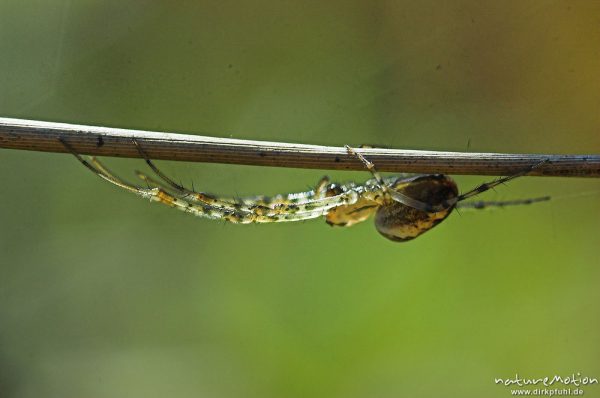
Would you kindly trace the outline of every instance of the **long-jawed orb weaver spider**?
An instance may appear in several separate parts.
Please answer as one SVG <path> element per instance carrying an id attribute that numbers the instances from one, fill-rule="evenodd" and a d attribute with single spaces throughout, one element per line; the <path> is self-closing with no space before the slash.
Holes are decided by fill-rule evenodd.
<path id="1" fill-rule="evenodd" d="M 526 204 L 548 200 L 548 196 L 523 200 L 461 202 L 513 179 L 527 174 L 540 164 L 534 165 L 518 173 L 483 184 L 463 194 L 459 194 L 457 185 L 449 176 L 442 174 L 417 175 L 409 177 L 401 176 L 382 178 L 370 161 L 350 147 L 346 146 L 348 153 L 358 158 L 374 177 L 361 185 L 353 183 L 341 184 L 331 183 L 328 177 L 323 177 L 312 191 L 270 197 L 262 196 L 234 199 L 224 198 L 188 189 L 169 178 L 150 160 L 137 141 L 131 140 L 147 164 L 161 181 L 152 178 L 138 171 L 137 176 L 147 184 L 146 188 L 127 183 L 112 173 L 94 157 L 86 159 L 74 151 L 67 142 L 61 139 L 62 144 L 87 168 L 106 181 L 149 200 L 158 202 L 188 213 L 209 219 L 222 220 L 240 224 L 301 221 L 324 216 L 327 223 L 332 226 L 348 227 L 365 220 L 375 213 L 375 225 L 378 232 L 390 240 L 400 242 L 414 239 L 443 221 L 456 208 L 473 208 L 478 209 Z"/>

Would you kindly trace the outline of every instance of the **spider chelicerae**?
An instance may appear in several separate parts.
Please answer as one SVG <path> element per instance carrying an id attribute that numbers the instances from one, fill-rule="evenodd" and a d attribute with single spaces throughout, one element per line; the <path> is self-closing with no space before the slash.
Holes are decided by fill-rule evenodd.
<path id="1" fill-rule="evenodd" d="M 271 197 L 262 196 L 234 199 L 225 198 L 188 189 L 165 175 L 149 158 L 136 140 L 132 141 L 158 180 L 136 170 L 137 175 L 148 187 L 129 184 L 113 174 L 96 157 L 83 158 L 65 141 L 61 139 L 62 144 L 87 168 L 106 181 L 149 200 L 158 202 L 188 213 L 208 219 L 223 220 L 238 224 L 287 222 L 307 220 L 324 216 L 327 223 L 332 226 L 348 227 L 365 220 L 374 214 L 376 228 L 380 234 L 393 241 L 403 242 L 413 239 L 440 223 L 456 208 L 468 208 L 479 209 L 527 204 L 549 200 L 549 196 L 506 201 L 463 201 L 518 177 L 526 175 L 540 163 L 515 174 L 482 184 L 465 193 L 459 194 L 457 185 L 449 176 L 442 174 L 430 174 L 409 176 L 381 177 L 374 165 L 353 148 L 346 146 L 348 153 L 358 158 L 374 177 L 361 185 L 352 182 L 344 184 L 331 183 L 328 177 L 323 177 L 313 190 Z"/>

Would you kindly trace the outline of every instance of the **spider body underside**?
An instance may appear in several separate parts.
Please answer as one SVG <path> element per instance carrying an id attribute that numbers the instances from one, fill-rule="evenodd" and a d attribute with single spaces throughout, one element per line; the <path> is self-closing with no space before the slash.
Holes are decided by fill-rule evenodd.
<path id="1" fill-rule="evenodd" d="M 374 165 L 350 147 L 346 147 L 349 153 L 355 155 L 375 177 L 361 185 L 353 183 L 343 184 L 331 183 L 327 177 L 323 177 L 312 191 L 269 197 L 261 196 L 237 199 L 228 199 L 188 189 L 172 180 L 155 166 L 136 141 L 132 140 L 148 165 L 159 178 L 155 179 L 140 172 L 135 173 L 147 184 L 147 188 L 129 184 L 116 176 L 94 157 L 87 159 L 75 152 L 62 138 L 61 143 L 87 168 L 108 182 L 145 198 L 203 218 L 222 220 L 239 224 L 285 222 L 299 221 L 322 217 L 331 226 L 348 227 L 374 216 L 376 228 L 380 234 L 393 241 L 408 241 L 431 229 L 449 216 L 455 207 L 468 207 L 478 209 L 494 206 L 499 207 L 507 205 L 526 204 L 547 200 L 549 197 L 501 202 L 476 202 L 458 203 L 512 179 L 527 174 L 536 164 L 519 173 L 483 184 L 461 195 L 455 182 L 449 176 L 441 174 L 430 174 L 407 177 L 392 177 L 382 178 L 375 169 Z"/>

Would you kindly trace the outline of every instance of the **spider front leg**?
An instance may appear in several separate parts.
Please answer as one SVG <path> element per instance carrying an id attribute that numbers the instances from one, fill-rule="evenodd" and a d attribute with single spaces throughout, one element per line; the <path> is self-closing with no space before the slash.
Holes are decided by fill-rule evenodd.
<path id="1" fill-rule="evenodd" d="M 90 158 L 90 162 L 80 155 L 64 140 L 59 138 L 64 147 L 71 153 L 88 169 L 103 179 L 117 186 L 151 201 L 155 201 L 201 217 L 216 219 L 226 219 L 232 222 L 243 222 L 247 217 L 242 213 L 228 212 L 224 212 L 219 209 L 215 209 L 208 206 L 194 205 L 170 194 L 165 190 L 161 188 L 143 188 L 128 183 L 117 177 L 112 173 L 94 157 Z"/>
<path id="2" fill-rule="evenodd" d="M 141 147 L 136 139 L 132 140 L 141 156 L 152 170 L 163 182 L 156 181 L 140 172 L 136 172 L 138 176 L 147 183 L 175 191 L 185 199 L 202 204 L 229 210 L 242 211 L 254 214 L 261 220 L 265 217 L 269 219 L 295 220 L 304 217 L 310 217 L 314 214 L 324 215 L 329 209 L 354 201 L 355 192 L 329 192 L 329 178 L 326 176 L 321 179 L 313 191 L 303 192 L 286 195 L 279 195 L 272 198 L 261 196 L 257 197 L 241 198 L 237 200 L 217 197 L 209 194 L 190 190 L 172 180 L 156 166 Z"/>
<path id="3" fill-rule="evenodd" d="M 250 198 L 237 201 L 232 199 L 226 199 L 222 198 L 218 199 L 212 195 L 187 189 L 182 185 L 176 183 L 158 168 L 142 148 L 140 144 L 135 139 L 131 139 L 141 156 L 154 173 L 169 187 L 183 195 L 189 196 L 192 200 L 207 204 L 214 204 L 218 202 L 220 207 L 234 208 L 238 208 L 242 205 L 251 205 L 255 207 L 255 210 L 264 210 L 260 208 L 265 207 L 268 209 L 272 209 L 271 205 L 277 205 L 286 202 L 283 198 L 276 198 L 279 200 L 267 200 L 263 197 Z M 152 181 L 149 177 L 145 176 L 143 173 L 137 172 L 139 177 L 146 181 Z M 153 181 L 156 184 L 163 184 Z"/>
<path id="4" fill-rule="evenodd" d="M 374 164 L 366 159 L 364 156 L 346 144 L 345 147 L 350 155 L 356 156 L 372 174 L 383 193 L 385 197 L 390 197 L 393 201 L 401 203 L 412 208 L 426 212 L 436 212 L 435 208 L 429 204 L 418 200 L 406 195 L 398 190 L 394 189 L 387 185 L 381 176 L 377 171 Z"/>
<path id="5" fill-rule="evenodd" d="M 165 181 L 170 186 L 166 186 L 145 176 L 141 173 L 137 173 L 150 187 L 144 188 L 130 184 L 122 180 L 111 172 L 95 158 L 87 160 L 78 154 L 66 141 L 59 139 L 66 149 L 70 152 L 88 169 L 103 179 L 117 186 L 147 199 L 158 202 L 188 213 L 205 218 L 221 220 L 243 224 L 299 221 L 321 217 L 334 207 L 354 202 L 358 194 L 354 191 L 344 192 L 343 194 L 312 201 L 308 201 L 300 206 L 293 208 L 287 207 L 280 212 L 265 215 L 251 206 L 247 207 L 241 206 L 230 208 L 231 203 L 225 202 L 215 199 L 216 203 L 207 203 L 196 201 L 191 201 L 181 191 L 186 189 L 175 184 L 182 189 L 177 189 Z M 178 191 L 173 195 L 169 190 Z"/>
<path id="6" fill-rule="evenodd" d="M 314 189 L 310 190 L 311 191 L 298 192 L 285 195 L 277 195 L 272 197 L 264 196 L 259 196 L 243 198 L 241 200 L 244 204 L 253 205 L 261 205 L 272 209 L 281 208 L 281 205 L 292 203 L 305 203 L 322 199 L 327 196 L 330 181 L 328 176 L 324 176 L 319 180 Z"/>

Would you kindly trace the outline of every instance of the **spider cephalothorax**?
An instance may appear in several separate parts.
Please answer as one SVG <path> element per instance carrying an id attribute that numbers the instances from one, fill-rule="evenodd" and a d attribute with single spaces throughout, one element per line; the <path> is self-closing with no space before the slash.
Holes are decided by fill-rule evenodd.
<path id="1" fill-rule="evenodd" d="M 441 174 L 421 175 L 406 178 L 396 177 L 383 179 L 376 171 L 374 165 L 350 147 L 346 147 L 349 153 L 356 156 L 375 177 L 362 185 L 353 184 L 332 184 L 326 176 L 310 191 L 272 197 L 254 197 L 238 199 L 229 199 L 190 190 L 176 183 L 159 170 L 134 139 L 133 142 L 148 165 L 160 179 L 160 182 L 140 172 L 136 173 L 148 186 L 142 187 L 126 183 L 112 173 L 95 158 L 85 159 L 73 150 L 66 141 L 60 141 L 86 167 L 105 180 L 119 187 L 149 199 L 197 216 L 243 224 L 300 221 L 324 216 L 327 223 L 334 226 L 351 226 L 366 219 L 374 213 L 376 229 L 384 236 L 394 241 L 408 241 L 429 230 L 447 217 L 456 206 L 477 208 L 530 203 L 549 199 L 548 197 L 504 202 L 481 202 L 460 204 L 460 202 L 514 178 L 527 174 L 535 165 L 522 172 L 481 185 L 470 191 L 460 195 L 456 184 L 450 177 Z"/>

